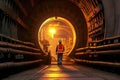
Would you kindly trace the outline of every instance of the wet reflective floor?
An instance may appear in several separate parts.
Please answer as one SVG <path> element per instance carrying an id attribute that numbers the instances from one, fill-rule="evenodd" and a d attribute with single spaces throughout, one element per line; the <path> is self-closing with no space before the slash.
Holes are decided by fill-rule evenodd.
<path id="1" fill-rule="evenodd" d="M 38 68 L 26 71 L 13 75 L 9 76 L 5 79 L 2 80 L 120 80 L 120 76 L 116 74 L 106 72 L 102 71 L 101 71 L 87 67 L 74 65 L 59 65 L 61 66 L 55 65 L 45 65 L 47 66 L 42 66 Z"/>

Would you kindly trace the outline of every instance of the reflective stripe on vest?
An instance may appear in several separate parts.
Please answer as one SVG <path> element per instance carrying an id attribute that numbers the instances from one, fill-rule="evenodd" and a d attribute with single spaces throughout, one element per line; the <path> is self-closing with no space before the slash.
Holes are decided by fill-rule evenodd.
<path id="1" fill-rule="evenodd" d="M 56 52 L 60 53 L 63 53 L 63 46 L 64 45 L 60 44 L 58 46 L 58 51 Z"/>

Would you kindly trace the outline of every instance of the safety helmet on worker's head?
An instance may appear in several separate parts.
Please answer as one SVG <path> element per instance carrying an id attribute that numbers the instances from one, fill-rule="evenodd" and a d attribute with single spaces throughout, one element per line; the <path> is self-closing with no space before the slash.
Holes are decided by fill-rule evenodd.
<path id="1" fill-rule="evenodd" d="M 62 40 L 57 41 L 60 43 L 62 43 Z"/>

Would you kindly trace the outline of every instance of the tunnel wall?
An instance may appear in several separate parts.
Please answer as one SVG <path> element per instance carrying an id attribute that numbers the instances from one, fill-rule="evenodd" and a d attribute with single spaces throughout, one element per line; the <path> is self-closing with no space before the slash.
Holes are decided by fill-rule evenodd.
<path id="1" fill-rule="evenodd" d="M 120 35 L 120 8 L 118 7 L 120 7 L 119 3 L 120 5 L 120 0 L 102 0 L 103 5 L 104 7 L 105 19 L 105 23 L 106 31 L 105 36 L 106 38 Z"/>
<path id="2" fill-rule="evenodd" d="M 88 28 L 88 36 L 89 34 L 88 38 L 89 42 L 90 40 L 93 41 L 102 40 L 102 39 L 111 37 L 120 35 L 120 19 L 119 21 L 120 16 L 119 18 L 120 12 L 120 8 L 118 7 L 120 7 L 119 3 L 120 5 L 120 0 L 94 0 L 85 1 L 79 0 L 72 0 L 82 11 L 86 19 L 87 24 Z M 104 16 L 102 17 L 104 18 L 101 17 L 100 12 L 102 12 Z M 101 22 L 103 22 L 102 26 L 101 23 Z M 102 19 L 102 20 L 99 19 L 103 18 Z M 97 29 L 94 28 L 98 27 L 97 28 Z M 99 29 L 102 28 L 101 30 Z M 98 26 L 99 24 L 99 28 Z"/>
<path id="3" fill-rule="evenodd" d="M 32 42 L 32 40 L 30 36 L 31 35 L 29 31 L 25 29 L 21 26 L 17 26 L 17 32 L 18 40 L 27 41 Z"/>
<path id="4" fill-rule="evenodd" d="M 0 0 L 0 34 L 2 34 L 10 37 L 16 39 L 24 41 L 31 41 L 31 37 L 28 36 L 30 36 L 30 32 L 28 31 L 26 26 L 20 17 L 21 14 L 23 18 L 23 13 L 22 12 L 19 8 L 17 4 L 13 1 L 9 1 L 5 0 L 6 1 Z"/>
<path id="5" fill-rule="evenodd" d="M 10 16 L 0 9 L 0 34 L 4 34 L 4 35 L 12 37 L 16 39 L 18 38 L 17 33 L 17 24 L 15 22 Z"/>

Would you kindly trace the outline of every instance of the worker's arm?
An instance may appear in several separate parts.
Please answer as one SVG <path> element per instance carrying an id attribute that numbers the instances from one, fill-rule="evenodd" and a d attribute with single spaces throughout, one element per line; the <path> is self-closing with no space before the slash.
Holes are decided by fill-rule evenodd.
<path id="1" fill-rule="evenodd" d="M 57 55 L 58 47 L 58 46 L 56 46 L 56 53 Z"/>

